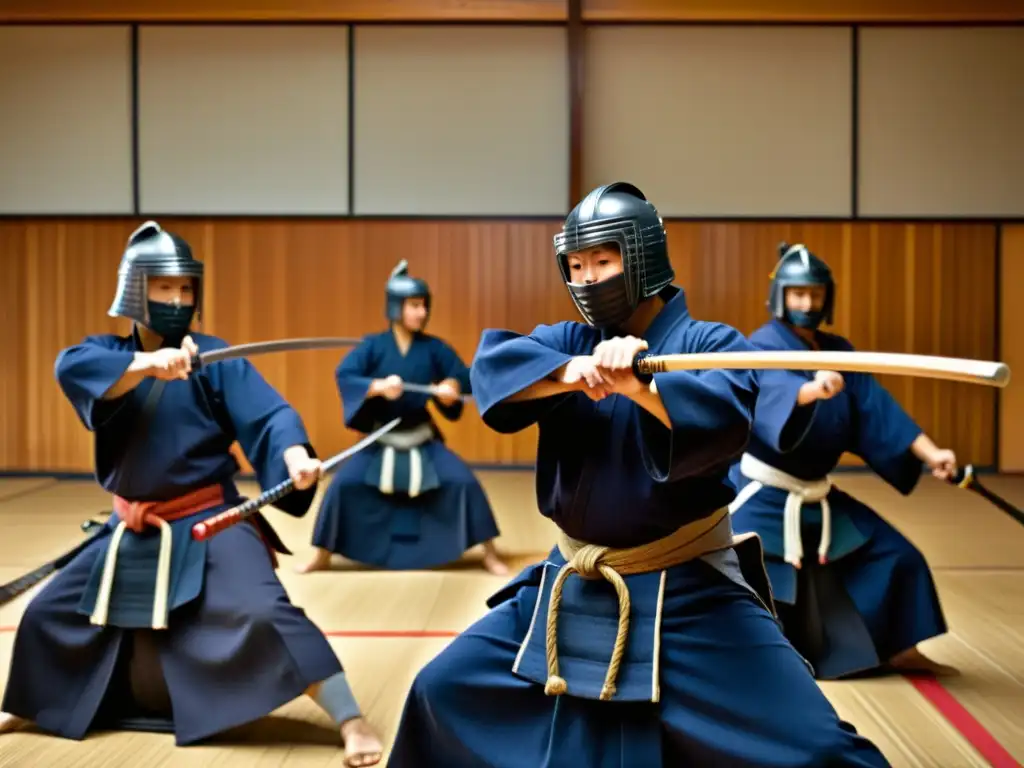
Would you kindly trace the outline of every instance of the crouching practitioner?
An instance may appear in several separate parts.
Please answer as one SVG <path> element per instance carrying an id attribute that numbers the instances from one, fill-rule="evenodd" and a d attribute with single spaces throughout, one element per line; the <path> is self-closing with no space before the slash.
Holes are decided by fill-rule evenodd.
<path id="1" fill-rule="evenodd" d="M 388 569 L 422 569 L 453 563 L 476 544 L 483 544 L 485 570 L 500 575 L 508 572 L 493 542 L 499 530 L 485 491 L 463 460 L 448 448 L 427 407 L 431 399 L 442 417 L 452 421 L 462 418 L 465 395 L 470 393 L 469 370 L 449 343 L 425 332 L 431 309 L 431 294 L 426 281 L 409 276 L 403 259 L 386 284 L 386 315 L 391 328 L 371 335 L 343 358 L 335 373 L 347 427 L 367 434 L 397 417 L 402 424 L 339 468 L 322 499 L 313 536 L 314 556 L 299 572 L 327 569 L 332 551 L 360 563 Z M 418 385 L 417 391 L 407 391 L 405 385 Z M 421 391 L 432 387 L 433 395 Z"/>
<path id="2" fill-rule="evenodd" d="M 756 536 L 734 540 L 726 507 L 734 495 L 725 478 L 730 463 L 745 447 L 759 388 L 755 372 L 727 370 L 659 373 L 650 384 L 637 380 L 631 369 L 636 354 L 752 351 L 742 334 L 727 326 L 691 318 L 683 291 L 674 285 L 662 219 L 636 186 L 617 183 L 597 188 L 572 210 L 554 244 L 561 275 L 586 324 L 570 322 L 539 326 L 529 335 L 490 329 L 482 337 L 471 375 L 476 400 L 489 427 L 506 434 L 539 423 L 537 482 L 539 507 L 562 530 L 547 560 L 528 568 L 489 601 L 492 611 L 456 639 L 417 675 L 408 697 L 389 762 L 390 768 L 623 768 L 669 766 L 888 766 L 880 752 L 838 716 L 776 623 Z M 800 436 L 814 408 L 795 408 L 798 378 L 786 396 L 760 402 L 764 440 L 783 449 Z"/>
<path id="3" fill-rule="evenodd" d="M 232 480 L 240 468 L 228 449 L 237 439 L 264 489 L 291 478 L 297 489 L 276 504 L 283 512 L 300 517 L 309 509 L 321 470 L 300 417 L 245 359 L 225 360 L 192 372 L 192 355 L 227 346 L 219 337 L 187 332 L 202 303 L 203 269 L 186 242 L 149 221 L 131 235 L 120 266 L 117 293 L 109 313 L 135 321 L 130 336 L 94 335 L 58 354 L 55 378 L 86 428 L 94 433 L 97 480 L 114 498 L 114 514 L 96 538 L 29 603 L 16 633 L 0 731 L 33 722 L 47 732 L 78 741 L 97 728 L 173 731 L 178 745 L 189 745 L 264 716 L 305 692 L 321 705 L 340 728 L 348 766 L 373 766 L 381 760 L 382 744 L 363 718 L 340 664 L 325 636 L 289 599 L 275 573 L 276 551 L 287 552 L 265 519 L 234 527 L 204 543 L 191 539 L 192 525 L 244 501 Z"/>
<path id="4" fill-rule="evenodd" d="M 756 532 L 765 544 L 767 569 L 785 633 L 815 669 L 818 679 L 833 679 L 886 666 L 939 673 L 956 672 L 923 656 L 916 644 L 948 631 L 926 560 L 913 544 L 868 506 L 834 486 L 828 474 L 837 467 L 844 452 L 855 454 L 892 487 L 906 496 L 916 487 L 924 462 L 937 478 L 948 479 L 956 472 L 956 457 L 952 451 L 939 449 L 871 374 L 822 372 L 793 372 L 805 379 L 798 398 L 801 405 L 820 399 L 807 434 L 787 453 L 763 441 L 756 429 L 743 458 L 732 467 L 729 476 L 739 494 L 731 506 L 735 530 Z M 853 351 L 848 339 L 818 329 L 822 322 L 832 323 L 836 289 L 830 268 L 803 245 L 783 245 L 770 283 L 768 305 L 772 319 L 749 338 L 759 349 Z M 767 378 L 762 384 L 762 395 L 776 386 Z"/>

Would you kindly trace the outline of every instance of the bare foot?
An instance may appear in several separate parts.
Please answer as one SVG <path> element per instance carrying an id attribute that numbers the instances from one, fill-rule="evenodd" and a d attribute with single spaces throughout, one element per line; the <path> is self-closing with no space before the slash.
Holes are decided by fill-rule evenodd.
<path id="1" fill-rule="evenodd" d="M 341 727 L 341 734 L 345 749 L 345 760 L 344 765 L 348 768 L 361 768 L 378 764 L 383 757 L 383 745 L 379 738 L 363 717 L 358 717 L 344 723 Z"/>
<path id="2" fill-rule="evenodd" d="M 509 570 L 506 564 L 500 559 L 493 541 L 488 541 L 484 546 L 484 550 L 483 567 L 490 573 L 494 575 L 507 575 Z"/>
<path id="3" fill-rule="evenodd" d="M 2 734 L 15 731 L 29 724 L 28 721 L 16 716 L 6 713 L 0 712 L 0 734 Z"/>
<path id="4" fill-rule="evenodd" d="M 928 672 L 940 677 L 947 676 L 958 676 L 960 672 L 956 668 L 936 662 L 923 655 L 917 647 L 913 647 L 898 654 L 889 661 L 890 665 L 897 670 L 909 672 Z"/>
<path id="5" fill-rule="evenodd" d="M 331 554 L 328 550 L 317 548 L 313 557 L 309 562 L 294 567 L 296 572 L 302 574 L 323 570 L 328 570 L 330 566 Z"/>

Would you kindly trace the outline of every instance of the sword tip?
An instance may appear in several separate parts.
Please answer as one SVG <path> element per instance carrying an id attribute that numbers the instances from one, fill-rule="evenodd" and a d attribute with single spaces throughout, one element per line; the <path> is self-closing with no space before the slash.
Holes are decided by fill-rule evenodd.
<path id="1" fill-rule="evenodd" d="M 992 380 L 995 385 L 1001 388 L 1005 387 L 1010 383 L 1011 377 L 1011 369 L 1004 363 L 998 363 L 992 376 Z"/>

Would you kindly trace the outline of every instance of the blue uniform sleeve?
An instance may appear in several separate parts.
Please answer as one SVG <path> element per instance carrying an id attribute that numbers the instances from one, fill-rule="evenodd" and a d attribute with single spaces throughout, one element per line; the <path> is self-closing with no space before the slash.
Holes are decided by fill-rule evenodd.
<path id="1" fill-rule="evenodd" d="M 378 417 L 375 411 L 375 398 L 368 398 L 368 391 L 373 379 L 370 373 L 373 360 L 373 348 L 372 339 L 367 338 L 358 346 L 343 357 L 335 371 L 336 384 L 342 403 L 345 427 L 361 432 L 368 433 L 373 431 L 373 426 Z"/>
<path id="2" fill-rule="evenodd" d="M 472 393 L 472 385 L 469 369 L 465 364 L 453 347 L 440 339 L 433 339 L 431 352 L 435 371 L 435 380 L 439 382 L 448 379 L 455 379 L 458 383 L 462 394 L 467 395 Z M 446 418 L 452 421 L 457 421 L 463 414 L 465 405 L 464 400 L 458 400 L 450 405 L 446 405 L 434 397 L 433 401 L 439 412 Z"/>
<path id="3" fill-rule="evenodd" d="M 640 452 L 649 475 L 657 482 L 671 482 L 726 467 L 748 444 L 758 389 L 756 373 L 749 370 L 710 370 L 701 372 L 679 371 L 654 374 L 654 381 L 671 425 L 671 430 L 651 414 L 637 406 L 640 429 Z M 727 326 L 703 322 L 695 340 L 685 352 L 713 352 L 750 351 L 754 347 L 737 331 Z"/>
<path id="4" fill-rule="evenodd" d="M 135 353 L 132 349 L 123 348 L 123 339 L 112 336 L 87 336 L 82 342 L 62 350 L 56 358 L 54 368 L 55 377 L 64 395 L 68 399 L 84 426 L 93 432 L 108 422 L 124 407 L 134 407 L 131 392 L 114 400 L 103 400 L 102 396 L 124 375 L 133 361 Z"/>
<path id="5" fill-rule="evenodd" d="M 288 479 L 288 472 L 283 456 L 288 447 L 304 445 L 311 456 L 317 456 L 300 416 L 266 380 L 247 359 L 225 361 L 212 364 L 205 371 L 216 398 L 231 422 L 237 440 L 256 473 L 260 486 L 266 490 Z M 307 512 L 315 496 L 317 488 L 315 484 L 307 490 L 294 490 L 273 505 L 291 516 L 300 517 Z"/>
<path id="6" fill-rule="evenodd" d="M 504 402 L 507 398 L 548 377 L 578 354 L 585 354 L 585 343 L 577 323 L 564 322 L 559 324 L 538 326 L 527 336 L 510 331 L 489 329 L 484 331 L 470 370 L 471 386 L 481 417 L 490 428 L 500 433 L 515 433 L 540 422 L 556 407 L 578 393 L 569 392 L 540 399 L 508 403 Z"/>
<path id="7" fill-rule="evenodd" d="M 874 376 L 869 374 L 849 374 L 847 378 L 847 391 L 852 395 L 857 411 L 856 442 L 853 452 L 867 463 L 870 468 L 901 494 L 908 495 L 916 486 L 923 470 L 923 462 L 912 453 L 911 445 L 923 431 Z"/>
<path id="8" fill-rule="evenodd" d="M 764 370 L 758 372 L 759 389 L 755 407 L 753 432 L 766 446 L 779 453 L 787 453 L 797 448 L 809 432 L 818 406 L 818 400 L 803 407 L 797 404 L 800 388 L 809 380 L 793 371 L 779 370 Z"/>

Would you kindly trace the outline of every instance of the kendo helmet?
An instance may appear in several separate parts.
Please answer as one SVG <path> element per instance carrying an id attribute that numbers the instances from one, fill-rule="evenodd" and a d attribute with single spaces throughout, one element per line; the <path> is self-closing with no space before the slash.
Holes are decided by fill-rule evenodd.
<path id="1" fill-rule="evenodd" d="M 408 276 L 408 262 L 403 258 L 391 273 L 386 285 L 386 315 L 389 321 L 396 322 L 401 320 L 405 300 L 411 298 L 423 298 L 429 316 L 431 305 L 431 294 L 428 284 L 422 279 Z"/>
<path id="2" fill-rule="evenodd" d="M 202 262 L 194 258 L 189 244 L 182 238 L 164 230 L 156 221 L 147 221 L 130 235 L 119 267 L 116 294 L 107 314 L 112 317 L 127 317 L 147 327 L 150 323 L 148 308 L 148 291 L 147 282 L 150 277 L 188 277 L 193 279 L 195 300 L 194 309 L 195 316 L 201 316 L 204 267 Z"/>
<path id="3" fill-rule="evenodd" d="M 641 302 L 656 295 L 673 281 L 675 276 L 668 254 L 666 233 L 662 219 L 657 210 L 637 187 L 624 181 L 596 187 L 569 214 L 560 233 L 554 236 L 554 246 L 559 269 L 577 309 L 588 324 L 599 328 L 614 327 L 626 321 Z M 612 242 L 618 246 L 623 264 L 623 274 L 592 284 L 576 284 L 572 282 L 568 259 L 569 254 Z"/>
<path id="4" fill-rule="evenodd" d="M 835 286 L 831 270 L 827 264 L 816 256 L 803 244 L 790 245 L 783 241 L 778 247 L 779 259 L 770 276 L 771 280 L 767 305 L 773 317 L 792 322 L 796 319 L 785 307 L 785 292 L 787 287 L 808 286 L 823 286 L 826 290 L 826 297 L 820 312 L 808 313 L 807 322 L 793 322 L 804 327 L 816 327 L 822 320 L 831 326 L 833 321 L 835 294 Z"/>

